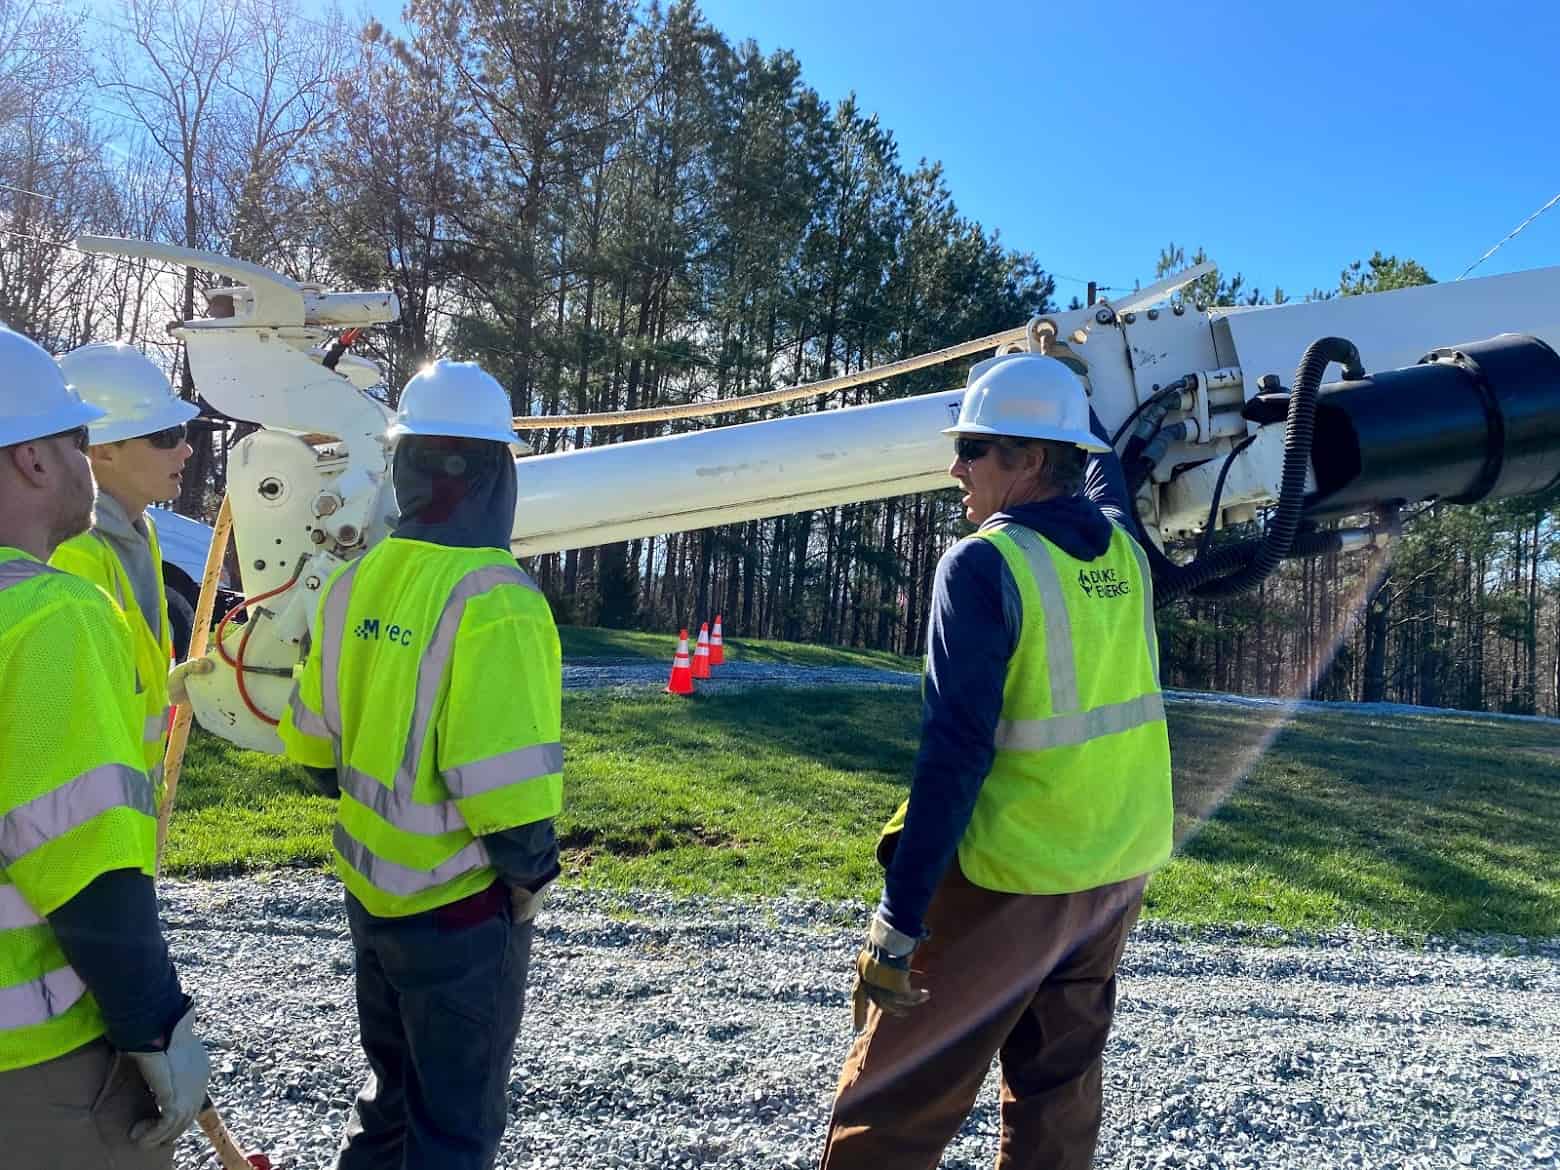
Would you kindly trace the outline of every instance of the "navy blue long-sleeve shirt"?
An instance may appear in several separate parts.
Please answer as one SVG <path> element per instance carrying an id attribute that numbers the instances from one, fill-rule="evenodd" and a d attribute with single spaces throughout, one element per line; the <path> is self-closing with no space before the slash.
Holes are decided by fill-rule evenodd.
<path id="1" fill-rule="evenodd" d="M 933 585 L 923 695 L 921 739 L 913 770 L 907 819 L 889 861 L 879 913 L 892 927 L 916 938 L 921 934 L 924 914 L 967 828 L 983 782 L 991 769 L 1008 665 L 1018 643 L 1023 611 L 1018 588 L 999 551 L 986 540 L 963 540 L 940 560 Z M 1107 552 L 1114 523 L 1128 526 L 1127 497 L 1119 460 L 1110 452 L 1090 458 L 1083 494 L 1020 505 L 994 516 L 987 523 L 1016 523 L 1032 529 L 1077 559 L 1092 560 Z M 1104 435 L 1096 419 L 1094 433 Z"/>
<path id="2" fill-rule="evenodd" d="M 152 879 L 139 871 L 124 869 L 102 874 L 47 917 L 63 953 L 99 1003 L 109 1041 L 122 1051 L 144 1051 L 158 1048 L 186 1009 L 186 1001 L 162 933 Z"/>

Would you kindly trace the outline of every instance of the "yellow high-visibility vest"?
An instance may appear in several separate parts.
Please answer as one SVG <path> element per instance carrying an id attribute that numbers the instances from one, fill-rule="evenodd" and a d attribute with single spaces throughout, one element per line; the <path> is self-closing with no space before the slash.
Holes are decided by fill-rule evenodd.
<path id="1" fill-rule="evenodd" d="M 121 615 L 99 588 L 12 548 L 0 547 L 0 765 L 0 1071 L 33 1065 L 61 1056 L 104 1034 L 104 1023 L 95 1000 L 66 958 L 46 918 L 102 874 L 123 869 L 154 870 L 155 824 L 152 788 L 142 768 L 141 707 L 134 690 L 130 638 Z"/>
<path id="2" fill-rule="evenodd" d="M 109 541 L 94 529 L 62 543 L 50 558 L 50 565 L 86 579 L 101 587 L 115 602 L 124 615 L 130 634 L 135 670 L 135 689 L 142 712 L 143 766 L 160 801 L 162 773 L 170 723 L 167 678 L 172 656 L 172 643 L 165 585 L 160 576 L 162 559 L 155 525 L 149 512 L 145 516 L 152 562 L 158 571 L 157 586 L 159 630 L 153 631 L 136 599 L 128 573 Z"/>
<path id="3" fill-rule="evenodd" d="M 997 547 L 1016 583 L 1022 600 L 1021 634 L 1007 670 L 992 767 L 984 781 L 958 850 L 959 866 L 972 884 L 1006 893 L 1057 894 L 1092 889 L 1149 872 L 1167 862 L 1172 849 L 1173 823 L 1169 741 L 1160 686 L 1151 576 L 1142 548 L 1122 529 L 1115 527 L 1107 553 L 1091 561 L 1078 560 L 1025 526 L 1001 523 L 972 535 Z M 907 804 L 886 825 L 884 836 L 902 830 Z"/>
<path id="4" fill-rule="evenodd" d="M 332 575 L 323 589 L 310 649 L 279 730 L 290 757 L 311 766 L 335 768 L 342 795 L 334 835 L 337 869 L 345 885 L 371 914 L 402 917 L 444 905 L 484 889 L 496 877 L 480 836 L 557 816 L 562 804 L 561 650 L 550 608 L 535 584 L 503 550 L 454 548 L 392 537 Z"/>

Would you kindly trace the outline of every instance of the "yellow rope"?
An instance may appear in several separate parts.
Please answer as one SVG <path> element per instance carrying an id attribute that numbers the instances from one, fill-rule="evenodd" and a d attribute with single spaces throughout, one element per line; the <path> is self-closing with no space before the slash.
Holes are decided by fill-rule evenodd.
<path id="1" fill-rule="evenodd" d="M 713 416 L 780 404 L 883 380 L 927 367 L 946 363 L 980 351 L 1023 340 L 1028 327 L 1019 327 L 944 348 L 939 350 L 834 378 L 730 399 L 640 410 L 545 416 L 520 416 L 513 419 L 516 430 L 538 430 L 558 427 L 630 424 Z"/>

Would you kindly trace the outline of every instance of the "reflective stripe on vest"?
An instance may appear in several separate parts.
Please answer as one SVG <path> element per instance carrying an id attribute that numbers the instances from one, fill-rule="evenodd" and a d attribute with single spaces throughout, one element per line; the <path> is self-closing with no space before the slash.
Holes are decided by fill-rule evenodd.
<path id="1" fill-rule="evenodd" d="M 540 593 L 539 587 L 519 567 L 489 565 L 470 571 L 455 584 L 441 609 L 433 635 L 418 666 L 411 720 L 401 761 L 391 786 L 346 763 L 342 749 L 343 721 L 340 686 L 340 667 L 346 636 L 351 587 L 360 559 L 341 574 L 326 599 L 320 624 L 321 702 L 323 717 L 317 721 L 300 700 L 293 703 L 294 725 L 306 734 L 327 735 L 333 744 L 340 790 L 402 832 L 432 837 L 468 827 L 455 800 L 562 770 L 562 744 L 538 745 L 453 769 L 444 776 L 451 799 L 424 804 L 413 797 L 421 752 L 431 732 L 438 697 L 467 601 L 504 585 L 517 585 Z M 485 848 L 476 840 L 430 871 L 416 870 L 375 855 L 338 822 L 334 836 L 338 854 L 374 886 L 392 895 L 409 896 L 434 887 L 489 864 Z M 500 768 L 510 769 L 498 778 Z"/>
<path id="2" fill-rule="evenodd" d="M 160 743 L 168 728 L 168 718 L 165 711 L 145 718 L 143 733 L 143 740 L 147 743 Z"/>
<path id="3" fill-rule="evenodd" d="M 58 571 L 43 563 L 26 559 L 18 558 L 0 562 L 0 591 L 23 583 L 43 574 Z"/>
<path id="4" fill-rule="evenodd" d="M 1120 703 L 1036 720 L 999 720 L 996 734 L 996 746 L 1000 749 L 1035 750 L 1076 745 L 1098 737 L 1126 731 L 1146 723 L 1165 719 L 1165 710 L 1162 694 L 1153 693 Z"/>
<path id="5" fill-rule="evenodd" d="M 471 797 L 516 783 L 551 776 L 563 770 L 563 751 L 561 743 L 547 743 L 526 747 L 445 770 L 443 774 L 452 795 L 458 799 Z"/>
<path id="6" fill-rule="evenodd" d="M 325 739 L 331 737 L 330 729 L 323 718 L 308 708 L 302 701 L 299 690 L 295 685 L 289 699 L 289 705 L 294 725 L 301 733 L 317 738 Z"/>
<path id="7" fill-rule="evenodd" d="M 0 989 L 0 1029 L 16 1029 L 43 1024 L 69 1010 L 86 992 L 85 984 L 75 970 L 67 966 L 53 970 L 34 980 Z"/>
<path id="8" fill-rule="evenodd" d="M 322 713 L 327 732 L 335 742 L 339 769 L 341 731 L 343 724 L 340 708 L 339 669 L 350 598 L 351 583 L 362 563 L 361 558 L 351 564 L 335 582 L 325 601 L 320 623 L 321 655 Z"/>
<path id="9" fill-rule="evenodd" d="M 1031 529 L 1018 525 L 992 526 L 1013 540 L 1024 553 L 1042 600 L 1046 634 L 1046 649 L 1053 709 L 1061 712 L 1075 710 L 1080 706 L 1070 618 L 1061 582 L 1054 562 L 1037 535 Z"/>
<path id="10" fill-rule="evenodd" d="M 0 930 L 25 928 L 44 924 L 45 920 L 32 907 L 14 884 L 0 885 Z"/>
<path id="11" fill-rule="evenodd" d="M 107 764 L 88 771 L 0 817 L 0 863 L 8 865 L 40 846 L 86 823 L 108 809 L 124 806 L 149 815 L 155 815 L 152 784 L 141 770 L 120 764 Z"/>
<path id="12" fill-rule="evenodd" d="M 468 872 L 490 865 L 489 855 L 480 838 L 476 838 L 452 856 L 430 870 L 414 869 L 376 855 L 348 832 L 338 820 L 333 833 L 333 844 L 339 855 L 368 882 L 378 889 L 398 896 L 410 896 L 453 880 Z"/>

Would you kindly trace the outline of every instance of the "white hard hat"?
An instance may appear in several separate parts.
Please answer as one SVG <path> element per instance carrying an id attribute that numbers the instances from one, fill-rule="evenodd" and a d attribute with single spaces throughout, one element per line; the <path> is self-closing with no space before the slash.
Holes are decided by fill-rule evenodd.
<path id="1" fill-rule="evenodd" d="M 1058 359 L 1037 354 L 1017 353 L 987 359 L 972 366 L 956 424 L 944 430 L 943 434 L 1042 439 L 1071 444 L 1096 453 L 1110 450 L 1109 445 L 1091 432 L 1087 395 L 1081 380 Z"/>
<path id="2" fill-rule="evenodd" d="M 36 343 L 0 325 L 0 446 L 7 446 L 71 430 L 101 417 L 102 410 L 85 402 L 69 385 L 55 360 Z"/>
<path id="3" fill-rule="evenodd" d="M 90 443 L 105 444 L 148 435 L 185 423 L 199 415 L 198 406 L 178 398 L 162 370 L 131 344 L 120 341 L 87 344 L 58 358 L 60 369 L 84 400 L 105 412 L 104 417 L 90 426 Z"/>
<path id="4" fill-rule="evenodd" d="M 393 440 L 406 435 L 461 437 L 505 443 L 522 452 L 530 449 L 515 436 L 510 399 L 499 383 L 476 363 L 440 359 L 425 366 L 407 382 L 399 402 L 399 410 L 386 435 Z"/>

